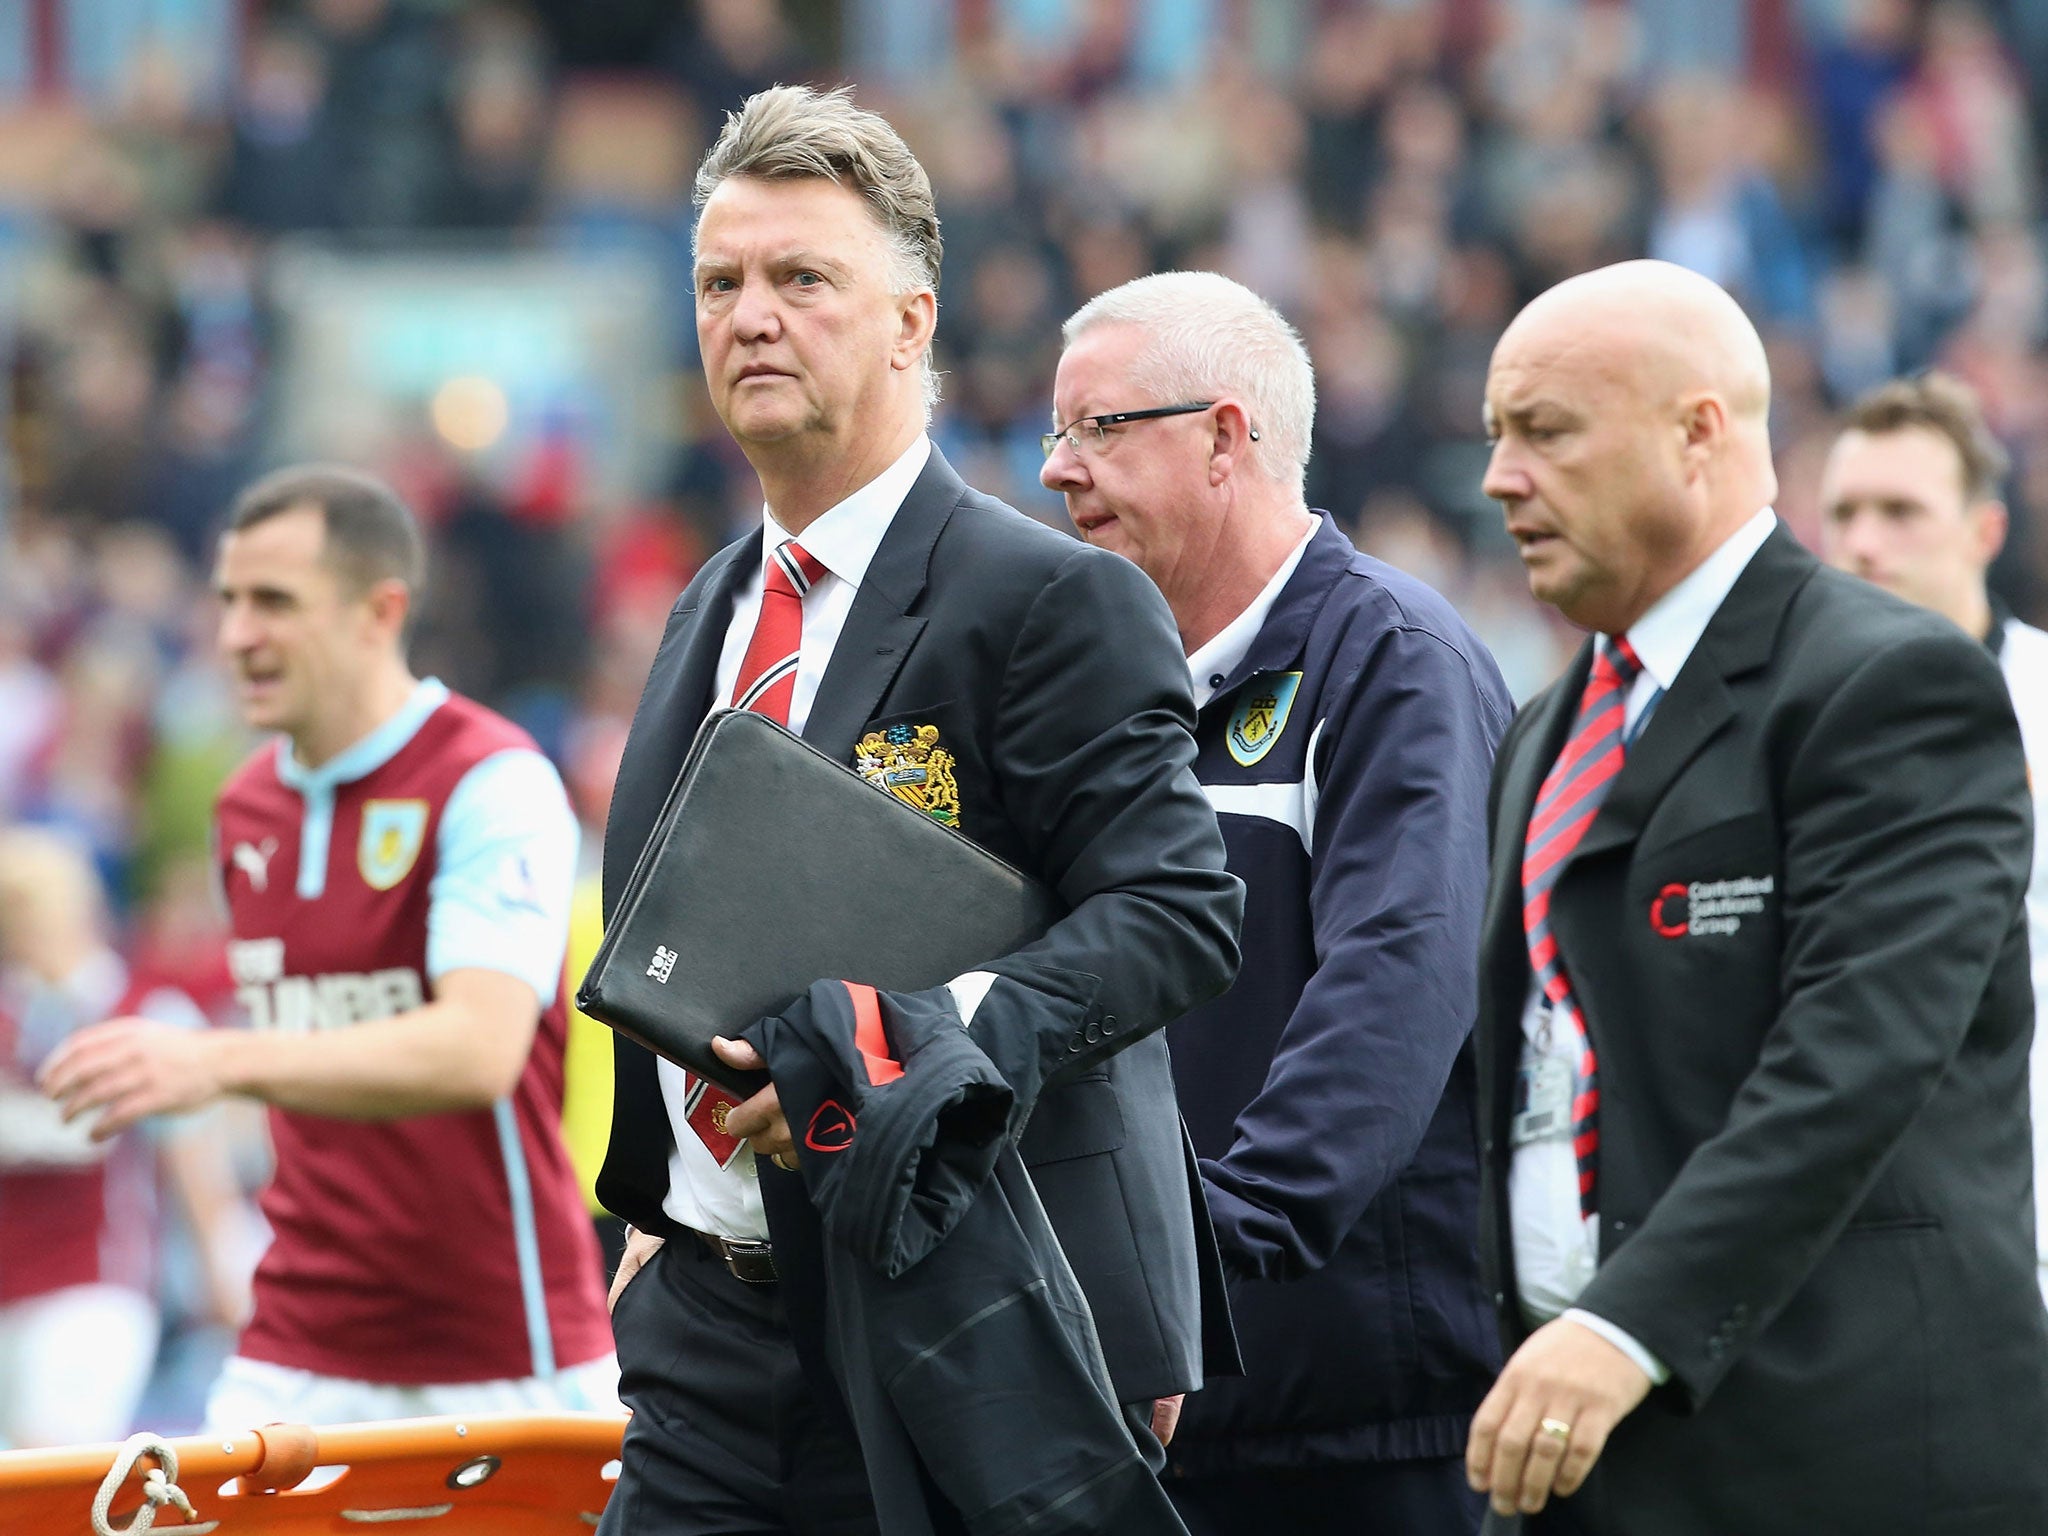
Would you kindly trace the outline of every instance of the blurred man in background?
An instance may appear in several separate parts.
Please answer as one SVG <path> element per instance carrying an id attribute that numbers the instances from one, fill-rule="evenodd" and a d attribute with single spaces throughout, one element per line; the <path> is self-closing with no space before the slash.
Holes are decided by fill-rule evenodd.
<path id="1" fill-rule="evenodd" d="M 235 929 L 230 958 L 251 1029 L 185 1033 L 126 1017 L 82 1031 L 44 1065 L 40 1083 L 72 1119 L 97 1112 L 92 1135 L 104 1140 L 147 1115 L 195 1109 L 227 1093 L 268 1102 L 278 1168 L 262 1205 L 276 1235 L 256 1274 L 253 1317 L 208 1403 L 209 1428 L 234 1431 L 277 1419 L 323 1423 L 459 1412 L 614 1406 L 616 1375 L 591 1232 L 561 1140 L 562 966 L 577 833 L 559 777 L 523 731 L 407 667 L 403 638 L 425 572 L 412 513 L 380 482 L 342 469 L 285 469 L 249 487 L 232 510 L 216 568 L 220 641 L 248 724 L 281 733 L 232 776 L 217 805 L 216 861 Z"/>
<path id="2" fill-rule="evenodd" d="M 1671 264 L 1641 260 L 1570 278 L 1526 306 L 1495 348 L 1483 408 L 1493 448 L 1486 476 L 1538 596 L 1591 634 L 1567 675 L 1520 711 L 1499 751 L 1480 980 L 1481 1252 L 1512 1354 L 1474 1420 L 1467 1467 L 1505 1530 L 1673 1536 L 1801 1536 L 1820 1530 L 2003 1536 L 2048 1528 L 2048 1327 L 2034 1283 L 2026 1052 L 2033 1025 L 2023 901 L 2033 842 L 2020 734 L 1995 664 L 1955 627 L 1819 564 L 1775 517 L 1768 358 L 1749 318 L 1717 284 Z"/>
<path id="3" fill-rule="evenodd" d="M 1169 1492 L 1196 1536 L 1257 1531 L 1438 1536 L 1477 1529 L 1483 1503 L 1464 1483 L 1464 1431 L 1498 1364 L 1498 1344 L 1478 1275 L 1471 964 L 1486 876 L 1486 784 L 1513 705 L 1489 654 L 1436 591 L 1358 552 L 1332 521 L 1302 501 L 1316 391 L 1310 360 L 1290 325 L 1257 295 L 1218 274 L 1173 272 L 1140 278 L 1095 298 L 1066 323 L 1043 483 L 1061 492 L 1084 539 L 1129 557 L 1161 587 L 1177 622 L 1199 711 L 1197 774 L 1220 818 L 1231 871 L 1247 882 L 1246 967 L 1230 990 L 1170 1026 L 1174 1073 L 1227 1271 L 1247 1372 L 1189 1397 L 1173 1446 Z"/>
<path id="4" fill-rule="evenodd" d="M 247 1281 L 234 1260 L 241 1202 L 216 1126 L 206 1123 L 139 1128 L 111 1140 L 96 1140 L 33 1089 L 33 1073 L 76 1031 L 117 1013 L 146 1018 L 165 1031 L 202 1032 L 207 1022 L 184 993 L 141 977 L 107 944 L 99 879 L 78 849 L 52 832 L 19 828 L 0 832 L 0 1449 L 123 1439 L 155 1360 L 158 1338 L 159 1163 L 195 1238 L 213 1320 L 233 1326 L 244 1316 Z"/>
<path id="5" fill-rule="evenodd" d="M 2042 1294 L 2048 1299 L 2048 1029 L 2048 838 L 2041 830 L 2048 825 L 2048 633 L 2019 621 L 1988 588 L 1985 574 L 2005 543 L 2009 517 L 2000 495 L 2010 458 L 1985 423 L 1973 391 L 1951 376 L 1934 372 L 1880 386 L 1855 402 L 1826 463 L 1822 491 L 1824 549 L 1829 562 L 1950 619 L 1987 646 L 2004 674 L 2025 743 L 2035 807 L 2036 849 L 2028 896 L 2036 1021 L 2031 1057 L 2037 1247 Z"/>

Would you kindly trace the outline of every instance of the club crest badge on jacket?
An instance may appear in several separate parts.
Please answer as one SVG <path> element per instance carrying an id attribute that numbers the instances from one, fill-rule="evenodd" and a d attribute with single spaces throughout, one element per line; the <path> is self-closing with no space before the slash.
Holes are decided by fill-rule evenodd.
<path id="1" fill-rule="evenodd" d="M 1226 741 L 1233 759 L 1242 766 L 1255 766 L 1270 751 L 1283 730 L 1302 679 L 1301 671 L 1256 674 L 1239 690 L 1239 701 L 1226 729 Z"/>
<path id="2" fill-rule="evenodd" d="M 384 892 L 393 888 L 411 871 L 422 848 L 429 815 L 428 802 L 420 799 L 370 800 L 364 804 L 358 848 L 358 866 L 363 879 L 373 889 Z"/>
<path id="3" fill-rule="evenodd" d="M 960 802 L 954 771 L 954 755 L 939 745 L 939 730 L 931 724 L 897 724 L 864 736 L 856 746 L 854 767 L 868 781 L 944 825 L 957 828 L 960 824 Z"/>

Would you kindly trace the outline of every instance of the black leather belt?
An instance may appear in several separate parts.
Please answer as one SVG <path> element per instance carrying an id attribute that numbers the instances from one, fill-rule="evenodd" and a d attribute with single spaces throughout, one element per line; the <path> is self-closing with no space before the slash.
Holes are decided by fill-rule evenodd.
<path id="1" fill-rule="evenodd" d="M 748 1284 L 768 1284 L 778 1282 L 779 1276 L 774 1260 L 772 1244 L 764 1241 L 732 1240 L 697 1230 L 685 1228 L 689 1235 L 700 1241 L 712 1255 L 720 1260 L 734 1277 Z"/>

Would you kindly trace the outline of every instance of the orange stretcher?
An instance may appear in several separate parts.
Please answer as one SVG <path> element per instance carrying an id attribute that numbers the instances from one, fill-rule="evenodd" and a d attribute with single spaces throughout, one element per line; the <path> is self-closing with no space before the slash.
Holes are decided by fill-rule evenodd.
<path id="1" fill-rule="evenodd" d="M 384 1529 L 423 1536 L 586 1536 L 596 1526 L 618 1472 L 624 1415 L 559 1414 L 453 1417 L 325 1427 L 276 1425 L 227 1437 L 188 1437 L 42 1450 L 0 1452 L 0 1536 L 108 1536 L 140 1529 L 154 1536 L 310 1536 Z"/>

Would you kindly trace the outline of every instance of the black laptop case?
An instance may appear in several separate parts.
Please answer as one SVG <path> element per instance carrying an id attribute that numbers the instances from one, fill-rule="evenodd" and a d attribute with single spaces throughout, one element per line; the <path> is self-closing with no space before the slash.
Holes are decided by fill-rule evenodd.
<path id="1" fill-rule="evenodd" d="M 819 978 L 843 978 L 895 992 L 929 989 L 1035 941 L 1064 910 L 1047 888 L 756 712 L 724 710 L 703 724 L 627 884 L 576 998 L 580 1009 L 666 1058 L 741 1095 L 761 1087 L 762 1078 L 727 1067 L 710 1050 L 713 1036 L 735 1037 L 756 1019 L 779 1012 Z"/>

